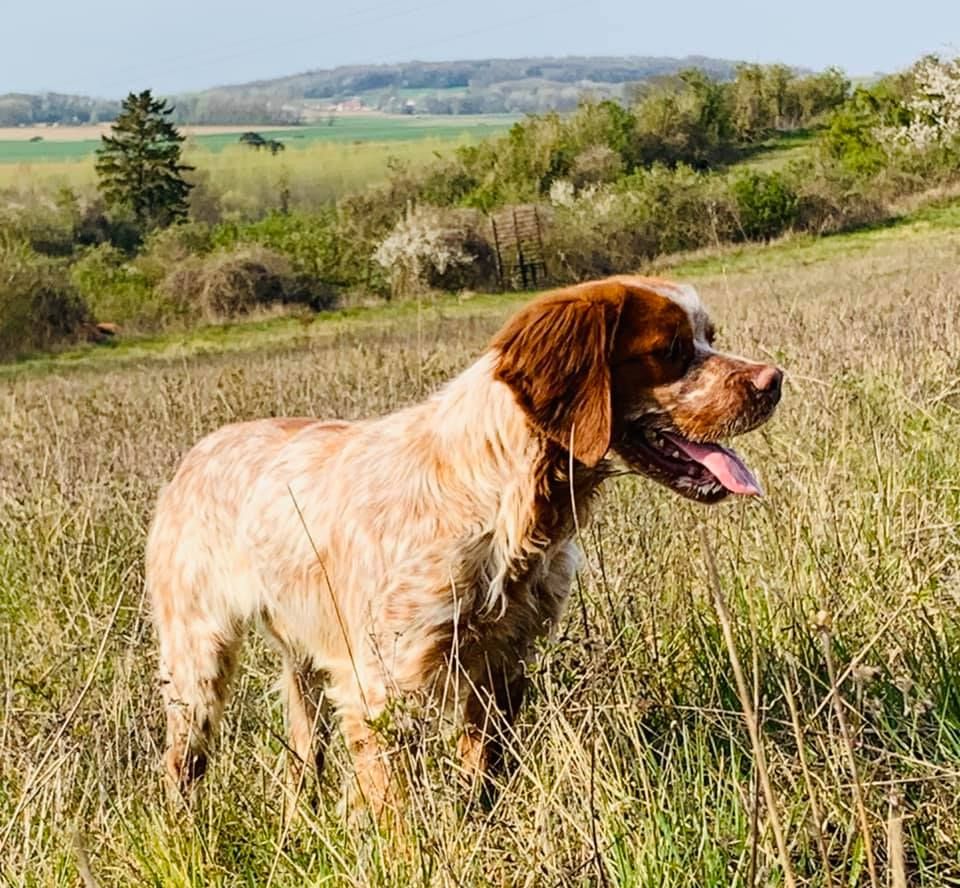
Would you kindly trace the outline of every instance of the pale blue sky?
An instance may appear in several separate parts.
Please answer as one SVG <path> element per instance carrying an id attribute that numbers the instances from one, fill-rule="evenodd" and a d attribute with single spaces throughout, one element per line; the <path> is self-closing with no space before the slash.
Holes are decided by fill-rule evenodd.
<path id="1" fill-rule="evenodd" d="M 924 52 L 960 55 L 960 0 L 915 0 L 899 3 L 858 0 L 661 0 L 657 3 L 625 0 L 472 0 L 313 0 L 138 0 L 60 0 L 56 3 L 7 0 L 0 14 L 0 92 L 50 90 L 113 97 L 144 88 L 170 93 L 353 63 L 542 55 L 704 55 L 820 68 L 836 63 L 853 75 L 901 69 Z"/>

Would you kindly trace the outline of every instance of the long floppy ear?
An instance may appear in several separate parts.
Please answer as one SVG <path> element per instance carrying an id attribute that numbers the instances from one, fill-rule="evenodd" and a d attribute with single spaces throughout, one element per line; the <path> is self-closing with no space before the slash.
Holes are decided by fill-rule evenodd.
<path id="1" fill-rule="evenodd" d="M 495 337 L 492 346 L 498 353 L 494 377 L 510 386 L 533 424 L 545 435 L 568 450 L 573 432 L 573 457 L 588 466 L 595 466 L 608 450 L 611 441 L 612 421 L 610 354 L 625 292 L 621 286 L 600 294 L 563 292 L 533 302 L 520 311 Z"/>

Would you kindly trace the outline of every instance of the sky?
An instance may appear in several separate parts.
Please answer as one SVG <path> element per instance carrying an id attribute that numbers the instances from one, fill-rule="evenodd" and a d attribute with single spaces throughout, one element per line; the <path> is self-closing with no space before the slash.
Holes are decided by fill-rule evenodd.
<path id="1" fill-rule="evenodd" d="M 960 56 L 960 0 L 913 0 L 896 3 L 885 0 L 765 0 L 517 0 L 169 0 L 159 3 L 130 0 L 60 0 L 55 4 L 7 1 L 0 17 L 0 92 L 47 90 L 115 98 L 146 87 L 167 94 L 350 64 L 524 56 L 602 55 L 703 55 L 767 63 L 778 62 L 815 69 L 837 64 L 853 76 L 902 69 L 924 53 Z"/>

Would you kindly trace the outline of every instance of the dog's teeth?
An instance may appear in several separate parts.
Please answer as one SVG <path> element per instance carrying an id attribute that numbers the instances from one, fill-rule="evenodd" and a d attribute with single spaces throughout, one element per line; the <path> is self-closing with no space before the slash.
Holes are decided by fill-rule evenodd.
<path id="1" fill-rule="evenodd" d="M 672 449 L 669 453 L 669 454 L 672 458 L 676 458 L 679 459 L 681 455 L 679 451 L 676 449 Z"/>

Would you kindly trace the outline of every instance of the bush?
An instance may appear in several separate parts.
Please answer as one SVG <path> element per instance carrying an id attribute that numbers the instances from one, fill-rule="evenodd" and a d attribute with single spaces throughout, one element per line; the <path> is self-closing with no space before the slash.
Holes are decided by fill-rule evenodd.
<path id="1" fill-rule="evenodd" d="M 241 244 L 231 250 L 220 250 L 205 256 L 191 256 L 173 268 L 159 285 L 158 291 L 167 304 L 175 307 L 180 313 L 213 321 L 245 314 L 256 307 L 278 304 L 299 303 L 315 309 L 328 308 L 334 303 L 334 295 L 328 287 L 306 276 L 297 274 L 288 259 L 279 253 L 254 244 Z"/>
<path id="2" fill-rule="evenodd" d="M 62 264 L 37 254 L 25 241 L 0 235 L 0 358 L 7 359 L 73 339 L 82 333 L 88 320 L 87 308 L 67 277 Z"/>
<path id="3" fill-rule="evenodd" d="M 494 251 L 485 231 L 487 227 L 480 212 L 469 210 L 444 210 L 434 207 L 422 206 L 408 212 L 378 246 L 374 254 L 375 261 L 382 267 L 390 282 L 392 296 L 398 298 L 412 295 L 428 287 L 449 290 L 490 286 L 496 278 L 496 265 Z"/>
<path id="4" fill-rule="evenodd" d="M 210 227 L 197 223 L 185 223 L 156 231 L 147 238 L 139 255 L 133 257 L 110 243 L 103 243 L 87 249 L 72 266 L 71 279 L 84 298 L 97 321 L 109 321 L 140 329 L 159 329 L 167 323 L 189 315 L 184 304 L 177 299 L 172 300 L 158 288 L 172 268 L 192 257 L 207 253 L 214 247 Z"/>
<path id="5" fill-rule="evenodd" d="M 570 179 L 575 187 L 580 188 L 592 184 L 600 184 L 613 182 L 622 177 L 624 171 L 624 167 L 621 155 L 606 145 L 595 145 L 585 150 L 576 156 L 573 162 Z"/>
<path id="6" fill-rule="evenodd" d="M 215 247 L 231 249 L 241 244 L 257 244 L 285 258 L 292 270 L 299 274 L 312 277 L 328 287 L 345 286 L 357 277 L 356 269 L 350 270 L 346 259 L 349 254 L 349 243 L 340 235 L 338 213 L 331 207 L 316 213 L 273 213 L 256 222 L 243 224 L 225 223 L 214 228 L 211 233 L 210 244 Z"/>
<path id="7" fill-rule="evenodd" d="M 11 204 L 0 213 L 0 232 L 6 236 L 24 242 L 34 251 L 43 255 L 63 257 L 71 255 L 74 245 L 74 220 L 71 206 L 58 205 L 45 199 L 39 199 L 26 206 Z"/>
<path id="8" fill-rule="evenodd" d="M 169 267 L 153 261 L 151 256 L 143 256 L 132 259 L 124 252 L 107 242 L 87 249 L 73 264 L 70 274 L 71 280 L 89 307 L 92 317 L 97 321 L 105 321 L 143 330 L 156 330 L 183 314 L 178 308 L 167 303 L 156 290 L 156 286 L 162 279 Z"/>
<path id="9" fill-rule="evenodd" d="M 789 172 L 791 180 L 797 183 L 797 204 L 795 228 L 818 235 L 829 234 L 877 222 L 890 215 L 880 190 L 867 184 L 841 166 L 814 160 L 791 165 Z"/>
<path id="10" fill-rule="evenodd" d="M 641 171 L 615 185 L 587 188 L 574 198 L 569 191 L 555 187 L 552 192 L 561 199 L 554 209 L 545 239 L 548 268 L 552 275 L 564 280 L 578 280 L 632 270 L 645 261 L 659 254 L 694 248 L 728 239 L 735 231 L 734 212 L 729 195 L 719 177 L 700 173 L 682 165 L 674 169 L 656 165 L 649 170 Z"/>
<path id="11" fill-rule="evenodd" d="M 748 172 L 735 179 L 731 189 L 736 205 L 740 228 L 744 237 L 751 240 L 769 240 L 785 232 L 797 223 L 799 204 L 798 196 L 781 172 L 762 173 L 758 172 Z"/>

